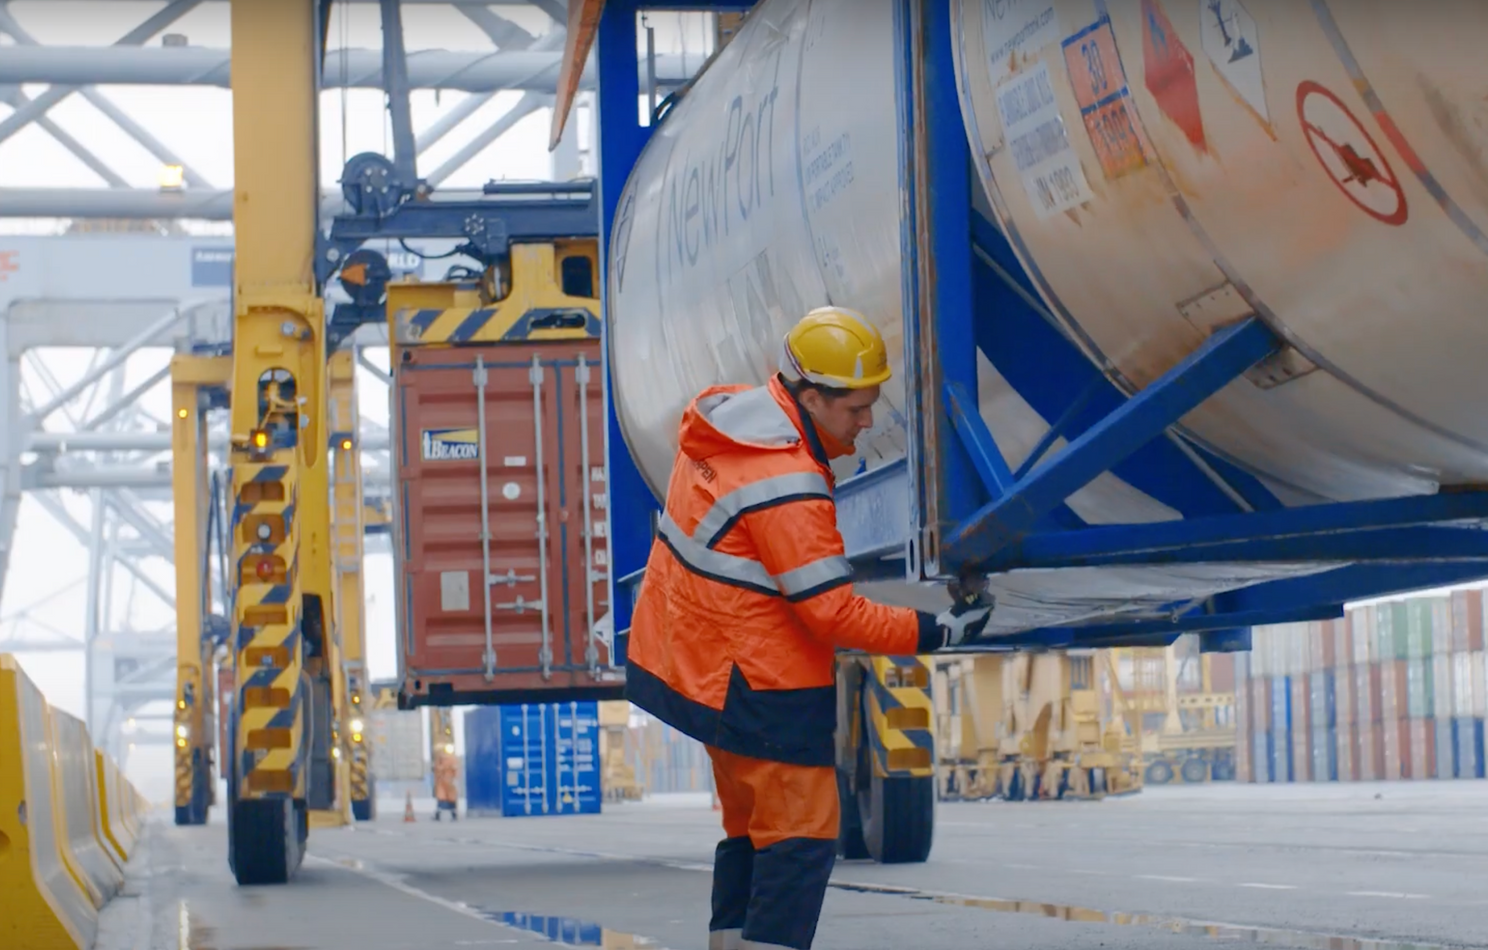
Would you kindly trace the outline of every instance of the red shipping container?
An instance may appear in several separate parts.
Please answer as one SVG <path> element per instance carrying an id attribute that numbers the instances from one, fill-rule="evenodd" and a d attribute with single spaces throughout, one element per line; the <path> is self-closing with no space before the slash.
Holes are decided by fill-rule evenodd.
<path id="1" fill-rule="evenodd" d="M 1402 718 L 1398 721 L 1397 736 L 1399 767 L 1398 774 L 1400 778 L 1410 779 L 1418 777 L 1414 769 L 1413 734 L 1411 721 L 1407 718 Z"/>
<path id="2" fill-rule="evenodd" d="M 1209 654 L 1211 691 L 1221 693 L 1231 693 L 1235 691 L 1236 675 L 1236 663 L 1235 654 L 1221 654 Z"/>
<path id="3" fill-rule="evenodd" d="M 1360 743 L 1356 736 L 1357 727 L 1351 722 L 1338 722 L 1338 782 L 1359 782 L 1359 754 L 1356 750 Z"/>
<path id="4" fill-rule="evenodd" d="M 1434 719 L 1414 719 L 1411 726 L 1412 735 L 1413 765 L 1414 777 L 1420 779 L 1431 779 L 1437 777 L 1436 732 Z"/>
<path id="5" fill-rule="evenodd" d="M 607 610 L 605 512 L 607 505 L 599 339 L 576 339 L 455 348 L 404 348 L 396 368 L 393 420 L 398 484 L 394 528 L 398 607 L 398 651 L 403 691 L 410 696 L 432 696 L 438 704 L 623 698 L 623 678 L 594 629 Z M 483 540 L 483 498 L 489 537 Z"/>
<path id="6" fill-rule="evenodd" d="M 1290 676 L 1291 692 L 1291 726 L 1293 761 L 1293 782 L 1312 781 L 1312 731 L 1310 725 L 1310 702 L 1309 677 L 1305 675 Z"/>

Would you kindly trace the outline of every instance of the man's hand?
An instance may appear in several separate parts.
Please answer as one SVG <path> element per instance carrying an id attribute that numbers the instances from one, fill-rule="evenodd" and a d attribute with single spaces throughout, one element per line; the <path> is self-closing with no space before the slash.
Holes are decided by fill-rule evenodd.
<path id="1" fill-rule="evenodd" d="M 937 626 L 946 634 L 941 649 L 958 646 L 976 638 L 982 633 L 995 606 L 995 597 L 985 592 L 969 598 L 959 598 L 953 606 L 936 617 Z"/>

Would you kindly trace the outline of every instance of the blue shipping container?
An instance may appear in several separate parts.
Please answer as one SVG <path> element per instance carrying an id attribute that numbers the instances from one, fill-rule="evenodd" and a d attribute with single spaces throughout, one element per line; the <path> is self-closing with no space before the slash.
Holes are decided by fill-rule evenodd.
<path id="1" fill-rule="evenodd" d="M 600 813 L 602 796 L 598 748 L 599 730 L 597 702 L 576 702 L 480 707 L 467 712 L 465 722 L 467 813 L 473 816 L 500 814 L 507 817 Z"/>

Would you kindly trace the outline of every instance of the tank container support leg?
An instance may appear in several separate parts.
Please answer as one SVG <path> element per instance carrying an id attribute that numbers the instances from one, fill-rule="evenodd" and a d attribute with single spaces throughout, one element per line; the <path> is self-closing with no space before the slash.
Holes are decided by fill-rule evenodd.
<path id="1" fill-rule="evenodd" d="M 597 106 L 598 115 L 599 191 L 601 209 L 600 250 L 601 288 L 610 286 L 610 239 L 617 219 L 627 214 L 618 204 L 626 182 L 652 130 L 640 124 L 637 105 L 640 95 L 635 0 L 609 0 L 603 7 L 596 33 L 598 79 Z M 602 318 L 603 389 L 606 423 L 604 444 L 608 498 L 604 511 L 606 536 L 611 540 L 610 599 L 615 663 L 623 666 L 634 595 L 630 588 L 644 568 L 652 539 L 651 522 L 660 505 L 629 454 L 612 400 L 609 376 L 610 357 L 608 292 L 600 294 L 606 311 Z"/>
<path id="2" fill-rule="evenodd" d="M 980 509 L 954 532 L 946 546 L 951 560 L 961 565 L 979 565 L 1003 548 L 1031 533 L 1038 521 L 1082 487 L 1152 439 L 1279 347 L 1280 340 L 1259 318 L 1252 317 L 1217 331 L 1190 355 L 1011 488 L 1009 492 Z"/>

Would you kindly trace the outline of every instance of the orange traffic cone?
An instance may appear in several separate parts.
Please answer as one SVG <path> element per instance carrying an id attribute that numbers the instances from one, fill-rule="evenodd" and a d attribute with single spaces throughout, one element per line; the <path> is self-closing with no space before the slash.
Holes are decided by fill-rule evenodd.
<path id="1" fill-rule="evenodd" d="M 411 823 L 416 821 L 412 800 L 411 791 L 406 793 L 406 800 L 404 818 L 404 823 Z"/>

